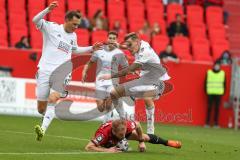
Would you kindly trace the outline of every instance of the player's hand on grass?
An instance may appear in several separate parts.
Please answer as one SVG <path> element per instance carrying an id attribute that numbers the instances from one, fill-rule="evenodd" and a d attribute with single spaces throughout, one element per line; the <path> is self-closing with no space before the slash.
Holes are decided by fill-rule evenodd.
<path id="1" fill-rule="evenodd" d="M 97 79 L 102 80 L 107 80 L 111 79 L 111 75 L 109 74 L 105 74 L 101 76 Z"/>
<path id="2" fill-rule="evenodd" d="M 112 147 L 107 150 L 107 152 L 114 153 L 121 153 L 122 151 L 118 148 L 115 146 L 116 147 Z"/>
<path id="3" fill-rule="evenodd" d="M 103 43 L 99 42 L 96 42 L 93 46 L 93 51 L 95 51 L 103 49 Z"/>
<path id="4" fill-rule="evenodd" d="M 48 7 L 51 12 L 54 8 L 58 7 L 59 4 L 58 1 L 54 1 L 51 3 L 50 4 Z"/>
<path id="5" fill-rule="evenodd" d="M 146 151 L 146 147 L 144 142 L 140 142 L 138 146 L 140 152 L 145 152 Z"/>

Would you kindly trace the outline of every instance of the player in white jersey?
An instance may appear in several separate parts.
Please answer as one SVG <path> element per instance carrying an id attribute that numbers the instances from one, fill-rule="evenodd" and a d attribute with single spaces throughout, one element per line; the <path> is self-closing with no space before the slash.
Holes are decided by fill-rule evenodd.
<path id="1" fill-rule="evenodd" d="M 158 98 L 163 93 L 164 89 L 164 84 L 163 80 L 168 80 L 170 78 L 167 73 L 165 68 L 161 65 L 159 57 L 157 55 L 148 43 L 142 40 L 140 40 L 136 33 L 131 33 L 125 36 L 125 45 L 135 57 L 135 61 L 128 68 L 124 69 L 117 73 L 111 75 L 107 74 L 100 77 L 100 79 L 107 79 L 119 77 L 124 76 L 131 72 L 133 72 L 139 69 L 141 70 L 140 74 L 140 78 L 120 85 L 111 90 L 111 99 L 115 99 L 126 96 L 131 96 L 144 99 L 146 107 L 147 119 L 147 134 L 154 134 L 154 99 Z"/>
<path id="2" fill-rule="evenodd" d="M 65 23 L 60 25 L 55 23 L 44 20 L 43 17 L 54 9 L 58 6 L 58 2 L 54 1 L 44 10 L 39 13 L 33 18 L 33 22 L 42 33 L 43 35 L 43 42 L 42 55 L 38 65 L 38 71 L 36 77 L 37 81 L 37 85 L 36 92 L 37 98 L 38 112 L 43 115 L 42 125 L 35 125 L 35 131 L 37 135 L 37 140 L 40 141 L 55 115 L 55 106 L 57 102 L 62 96 L 61 92 L 52 90 L 53 83 L 58 83 L 57 80 L 52 82 L 50 80 L 54 73 L 60 66 L 69 61 L 71 61 L 72 52 L 77 53 L 84 53 L 93 51 L 101 48 L 101 44 L 99 42 L 93 46 L 85 47 L 78 47 L 77 42 L 77 37 L 75 31 L 80 23 L 81 19 L 81 14 L 77 11 L 71 11 L 67 12 L 65 16 Z M 70 66 L 68 74 L 72 71 Z M 67 79 L 63 82 L 61 84 L 68 81 Z M 59 89 L 63 92 L 64 88 Z"/>
<path id="3" fill-rule="evenodd" d="M 118 77 L 117 79 L 109 80 L 99 80 L 98 78 L 102 75 L 107 74 L 111 74 L 112 72 L 116 73 L 118 72 L 118 68 L 120 65 L 123 69 L 124 68 L 128 67 L 128 63 L 126 58 L 124 54 L 121 50 L 117 48 L 116 43 L 117 43 L 118 33 L 111 30 L 108 34 L 107 40 L 107 44 L 105 45 L 103 50 L 101 50 L 95 51 L 91 58 L 85 66 L 83 70 L 82 77 L 82 79 L 83 83 L 86 79 L 87 73 L 89 69 L 93 64 L 97 62 L 96 79 L 95 86 L 96 84 L 96 101 L 98 109 L 101 112 L 105 111 L 108 112 L 104 115 L 104 119 L 103 123 L 111 119 L 112 111 L 112 103 L 111 101 L 106 101 L 106 100 L 108 96 L 107 92 L 109 92 L 113 86 L 118 85 Z M 127 118 L 125 116 L 125 112 L 123 107 L 123 103 L 121 99 L 116 99 L 118 100 L 113 101 L 113 104 L 117 111 L 121 119 Z"/>

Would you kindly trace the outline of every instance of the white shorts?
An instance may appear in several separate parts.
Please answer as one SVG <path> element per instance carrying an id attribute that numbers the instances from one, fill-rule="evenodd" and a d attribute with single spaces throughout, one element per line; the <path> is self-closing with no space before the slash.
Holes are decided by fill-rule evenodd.
<path id="1" fill-rule="evenodd" d="M 146 97 L 146 93 L 150 93 L 151 92 L 153 96 L 150 97 L 156 98 L 158 99 L 161 94 L 162 94 L 164 90 L 164 86 L 165 86 L 163 81 L 159 80 L 158 80 L 154 83 L 149 83 L 146 79 L 142 78 L 141 78 L 130 81 L 123 84 L 125 91 L 125 96 L 132 96 L 136 98 L 142 98 Z"/>
<path id="2" fill-rule="evenodd" d="M 100 100 L 108 98 L 110 96 L 110 92 L 113 87 L 112 85 L 108 85 L 98 86 L 97 84 L 95 94 L 96 99 L 100 99 Z"/>
<path id="3" fill-rule="evenodd" d="M 53 91 L 55 90 L 51 89 L 51 85 L 49 80 L 51 76 L 51 75 L 46 73 L 39 70 L 38 70 L 36 74 L 36 83 L 37 81 L 36 92 L 37 100 L 42 101 L 47 101 L 49 96 L 51 92 L 55 92 Z M 68 84 L 71 79 L 71 74 L 69 74 L 65 79 L 62 86 L 63 86 L 62 90 L 64 91 L 60 93 L 62 98 L 67 96 L 67 93 L 64 89 L 67 84 Z"/>

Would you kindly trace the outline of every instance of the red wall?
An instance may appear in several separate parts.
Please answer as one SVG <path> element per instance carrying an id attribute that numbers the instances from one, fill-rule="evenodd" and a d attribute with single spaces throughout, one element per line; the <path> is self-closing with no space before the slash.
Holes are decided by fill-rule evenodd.
<path id="1" fill-rule="evenodd" d="M 174 90 L 170 93 L 162 97 L 155 102 L 156 107 L 155 116 L 156 121 L 161 122 L 167 122 L 181 124 L 200 125 L 204 125 L 205 121 L 207 105 L 207 97 L 204 90 L 204 85 L 206 70 L 212 67 L 208 64 L 199 64 L 186 62 L 178 64 L 174 63 L 168 63 L 167 66 L 169 74 L 172 77 L 170 81 L 174 86 Z M 229 116 L 233 116 L 232 109 L 223 109 L 223 102 L 227 101 L 229 97 L 230 81 L 230 73 L 231 69 L 229 66 L 225 67 L 221 67 L 225 70 L 227 79 L 227 89 L 225 94 L 222 100 L 222 104 L 220 110 L 219 122 L 220 126 L 226 127 L 229 120 Z M 140 120 L 145 120 L 145 109 L 143 100 L 137 100 L 136 111 L 136 118 Z"/>
<path id="2" fill-rule="evenodd" d="M 199 125 L 204 125 L 205 119 L 206 114 L 207 102 L 206 96 L 204 90 L 204 81 L 206 72 L 208 68 L 211 68 L 211 65 L 207 64 L 194 63 L 190 62 L 181 62 L 180 64 L 170 63 L 166 64 L 170 76 L 172 77 L 170 81 L 174 86 L 174 90 L 170 93 L 160 98 L 159 100 L 155 101 L 156 109 L 156 121 L 161 122 L 180 124 Z M 37 63 L 29 58 L 30 55 L 36 51 L 39 60 L 40 54 L 40 50 L 20 50 L 12 49 L 0 48 L 0 66 L 9 66 L 13 68 L 13 76 L 17 77 L 26 78 L 34 78 L 37 68 Z M 80 55 L 74 56 L 74 60 L 77 64 L 81 66 L 76 69 L 73 73 L 73 80 L 81 80 L 81 71 L 84 64 L 89 60 L 90 56 L 86 54 L 79 56 Z M 228 123 L 229 117 L 233 117 L 232 109 L 224 109 L 222 104 L 221 106 L 220 113 L 220 125 L 226 127 Z M 139 99 L 136 103 L 136 120 L 145 120 L 145 110 L 144 103 Z M 226 66 L 222 68 L 226 71 L 227 79 L 227 89 L 226 94 L 223 98 L 222 102 L 226 101 L 228 100 L 230 84 L 230 74 L 231 68 Z M 89 75 L 87 80 L 93 82 L 95 79 L 95 67 L 89 71 Z"/>

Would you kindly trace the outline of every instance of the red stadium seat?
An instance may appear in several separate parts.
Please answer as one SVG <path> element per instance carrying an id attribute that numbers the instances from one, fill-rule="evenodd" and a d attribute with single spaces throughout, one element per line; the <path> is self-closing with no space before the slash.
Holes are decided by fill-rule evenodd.
<path id="1" fill-rule="evenodd" d="M 169 24 L 176 20 L 176 14 L 179 14 L 183 16 L 183 14 L 184 14 L 182 5 L 173 3 L 168 5 L 167 6 L 167 20 L 168 24 Z"/>
<path id="2" fill-rule="evenodd" d="M 209 37 L 211 41 L 212 42 L 213 42 L 219 39 L 226 39 L 226 33 L 225 28 L 224 26 L 220 24 L 218 25 L 214 25 L 212 24 L 209 28 Z"/>
<path id="3" fill-rule="evenodd" d="M 213 43 L 212 42 L 212 47 L 213 59 L 216 60 L 221 56 L 224 51 L 229 50 L 230 46 L 229 48 L 229 42 L 227 40 L 223 39 L 222 40 L 218 40 Z"/>
<path id="4" fill-rule="evenodd" d="M 145 17 L 145 11 L 144 13 L 145 9 L 143 3 L 142 5 L 134 6 L 128 6 L 128 18 L 131 22 L 132 19 L 144 19 Z"/>
<path id="5" fill-rule="evenodd" d="M 204 19 L 203 15 L 204 11 L 203 13 L 203 8 L 201 6 L 197 5 L 188 5 L 187 8 L 187 21 L 188 25 L 195 24 L 200 24 L 204 23 Z"/>
<path id="6" fill-rule="evenodd" d="M 212 61 L 212 57 L 210 55 L 210 46 L 209 41 L 205 38 L 198 38 L 194 40 L 192 44 L 193 58 L 196 61 Z"/>
<path id="7" fill-rule="evenodd" d="M 26 15 L 25 4 L 25 0 L 19 0 L 17 1 L 13 0 L 9 0 L 8 3 L 8 15 L 9 21 L 8 19 L 9 24 L 10 40 L 10 45 L 13 46 L 20 40 L 22 36 L 28 36 L 28 30 L 26 20 Z"/>
<path id="8" fill-rule="evenodd" d="M 59 24 L 63 24 L 64 22 L 65 12 L 61 11 L 62 10 L 56 11 L 56 10 L 52 12 L 49 14 L 49 21 L 51 21 Z"/>
<path id="9" fill-rule="evenodd" d="M 86 29 L 77 29 L 76 31 L 78 43 L 79 46 L 88 46 L 89 45 L 89 41 L 90 35 L 88 30 Z"/>
<path id="10" fill-rule="evenodd" d="M 8 32 L 6 23 L 1 23 L 0 26 L 0 31 L 1 35 L 0 42 L 0 46 L 4 46 L 7 47 L 8 45 L 7 30 Z"/>
<path id="11" fill-rule="evenodd" d="M 165 18 L 163 17 L 164 15 L 164 8 L 163 3 L 162 5 L 159 1 L 159 3 L 148 3 L 150 4 L 146 5 L 146 9 L 148 14 L 148 17 L 151 16 L 151 12 L 153 14 L 157 14 L 157 13 L 162 17 L 160 18 Z"/>
<path id="12" fill-rule="evenodd" d="M 161 3 L 157 5 L 152 5 L 154 6 L 150 5 L 151 6 L 147 7 L 147 17 L 150 24 L 151 25 L 154 23 L 160 21 L 158 20 L 163 20 L 164 16 L 164 8 L 162 4 Z"/>
<path id="13" fill-rule="evenodd" d="M 68 0 L 67 5 L 68 3 L 68 10 L 80 10 L 81 13 L 85 16 L 86 15 L 85 4 L 85 0 Z"/>
<path id="14" fill-rule="evenodd" d="M 28 4 L 27 2 L 28 7 L 28 11 L 31 12 L 33 10 L 37 10 L 35 9 L 41 10 L 45 8 L 46 7 L 45 4 L 45 0 L 28 0 Z"/>
<path id="15" fill-rule="evenodd" d="M 169 43 L 170 41 L 168 36 L 164 35 L 155 35 L 157 36 L 153 36 L 152 39 L 152 44 L 153 48 L 157 54 L 160 54 L 160 52 L 164 51 Z"/>
<path id="16" fill-rule="evenodd" d="M 18 1 L 14 0 L 8 0 L 8 12 L 10 13 L 14 13 L 12 12 L 22 14 L 20 13 L 24 10 L 25 13 L 25 0 L 16 0 Z"/>
<path id="17" fill-rule="evenodd" d="M 141 0 L 126 0 L 126 2 L 127 4 L 125 5 L 129 6 L 133 6 L 142 5 L 143 3 L 143 1 Z"/>
<path id="18" fill-rule="evenodd" d="M 5 3 L 2 3 L 6 1 L 1 0 L 0 2 L 1 7 L 0 5 L 0 9 L 0 33 L 1 33 L 0 40 L 0 46 L 4 46 L 7 47 L 8 45 L 8 37 L 7 35 L 8 31 L 7 27 L 7 23 L 6 18 L 7 20 L 6 13 Z"/>
<path id="19" fill-rule="evenodd" d="M 206 10 L 206 20 L 209 27 L 212 24 L 222 24 L 223 22 L 223 9 L 221 7 L 213 6 L 209 6 Z"/>
<path id="20" fill-rule="evenodd" d="M 125 16 L 125 5 L 123 1 L 121 0 L 112 0 L 108 1 L 107 7 L 108 9 L 108 15 L 109 19 L 122 18 L 126 17 Z"/>
<path id="21" fill-rule="evenodd" d="M 93 44 L 97 42 L 105 42 L 106 41 L 108 32 L 104 30 L 96 30 L 98 31 L 93 31 L 92 33 L 92 37 L 91 44 Z"/>
<path id="22" fill-rule="evenodd" d="M 208 37 L 206 35 L 206 26 L 203 24 L 192 24 L 189 29 L 190 31 L 191 42 L 192 41 L 194 41 L 194 39 L 199 38 L 204 38 Z"/>
<path id="23" fill-rule="evenodd" d="M 160 0 L 145 0 L 146 7 L 147 6 L 154 4 L 160 4 L 158 3 L 162 4 L 162 1 Z"/>
<path id="24" fill-rule="evenodd" d="M 178 56 L 179 57 L 182 59 L 187 60 L 192 60 L 192 56 L 190 54 L 190 46 L 189 39 L 187 37 L 181 36 L 176 36 L 178 37 L 174 37 L 173 40 L 173 48 L 174 54 L 175 52 Z"/>
<path id="25" fill-rule="evenodd" d="M 129 31 L 132 32 L 138 32 L 141 28 L 142 30 L 143 25 L 144 27 L 145 20 L 143 19 L 134 19 L 130 21 L 129 27 Z"/>
<path id="26" fill-rule="evenodd" d="M 105 16 L 105 4 L 103 0 L 88 0 L 88 5 L 87 3 L 88 7 L 88 17 L 91 18 L 93 17 L 95 13 L 99 10 L 102 10 Z"/>
<path id="27" fill-rule="evenodd" d="M 128 9 L 128 13 L 129 27 L 130 32 L 136 31 L 134 32 L 136 32 L 140 30 L 143 26 L 145 22 L 145 18 L 144 5 L 143 3 L 140 3 L 136 6 L 130 3 L 130 4 L 127 9 Z"/>

